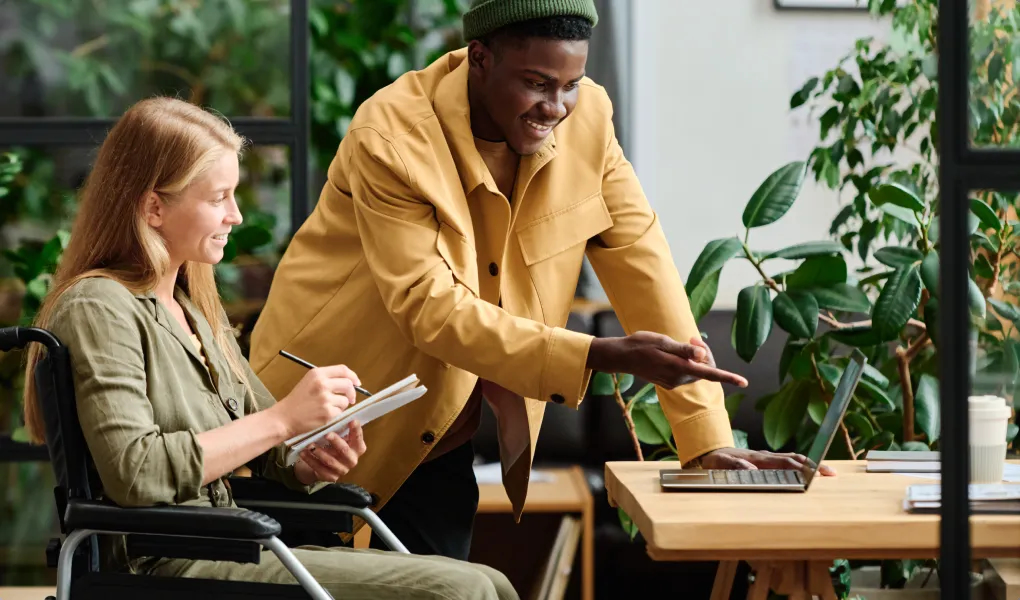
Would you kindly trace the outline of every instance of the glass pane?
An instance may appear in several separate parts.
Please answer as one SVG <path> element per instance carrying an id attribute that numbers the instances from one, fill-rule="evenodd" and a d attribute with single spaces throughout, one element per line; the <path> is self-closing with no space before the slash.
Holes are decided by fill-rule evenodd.
<path id="1" fill-rule="evenodd" d="M 26 462 L 14 463 L 0 462 L 0 558 L 0 587 L 33 586 L 51 586 L 55 584 L 55 569 L 47 568 L 45 550 L 49 539 L 60 535 L 53 493 L 54 483 L 53 472 L 48 462 Z"/>
<path id="2" fill-rule="evenodd" d="M 21 0 L 0 4 L 0 88 L 0 116 L 117 116 L 134 101 L 157 94 L 181 97 L 231 116 L 286 116 L 289 112 L 289 0 L 194 2 L 190 0 L 141 0 L 130 2 L 107 2 L 100 0 Z"/>
<path id="3" fill-rule="evenodd" d="M 1017 79 L 1020 75 L 1020 16 L 1015 2 L 999 0 L 980 0 L 971 3 L 973 9 L 969 33 L 970 67 L 968 78 L 969 82 L 969 110 L 970 142 L 976 147 L 990 147 L 1013 148 L 1020 146 L 1020 99 L 1017 94 Z"/>
<path id="4" fill-rule="evenodd" d="M 0 326 L 30 321 L 41 298 L 48 288 L 48 281 L 60 252 L 60 232 L 69 229 L 75 212 L 76 191 L 85 179 L 95 152 L 95 148 L 0 148 L 0 165 L 12 165 L 10 156 L 16 156 L 13 165 L 0 170 L 0 187 L 7 190 L 0 205 L 0 281 Z M 273 271 L 290 233 L 290 150 L 281 146 L 251 146 L 241 157 L 241 180 L 236 195 L 245 221 L 233 233 L 224 262 L 217 267 L 223 300 L 236 325 L 244 323 L 255 314 L 267 294 Z"/>

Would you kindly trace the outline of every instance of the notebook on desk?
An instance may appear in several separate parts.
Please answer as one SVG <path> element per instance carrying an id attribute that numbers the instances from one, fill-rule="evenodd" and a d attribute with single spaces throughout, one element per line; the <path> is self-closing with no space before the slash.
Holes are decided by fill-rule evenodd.
<path id="1" fill-rule="evenodd" d="M 700 470 L 663 469 L 660 473 L 660 487 L 666 491 L 742 491 L 746 492 L 779 491 L 804 492 L 810 485 L 837 432 L 841 421 L 860 379 L 866 360 L 864 354 L 855 349 L 840 379 L 829 407 L 809 452 L 807 463 L 803 469 L 759 470 Z"/>

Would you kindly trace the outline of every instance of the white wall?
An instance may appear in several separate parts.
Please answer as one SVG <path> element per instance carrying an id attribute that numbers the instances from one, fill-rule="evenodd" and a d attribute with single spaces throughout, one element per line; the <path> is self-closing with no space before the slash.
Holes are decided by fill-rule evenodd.
<path id="1" fill-rule="evenodd" d="M 748 199 L 768 174 L 789 161 L 806 159 L 818 133 L 815 122 L 807 123 L 806 111 L 790 112 L 789 98 L 810 76 L 821 75 L 852 48 L 854 39 L 873 35 L 885 39 L 888 25 L 872 20 L 866 12 L 776 11 L 771 0 L 725 0 L 714 2 L 687 0 L 635 0 L 633 4 L 633 74 L 631 158 L 654 209 L 659 213 L 681 276 L 685 278 L 703 246 L 712 239 L 742 234 L 741 214 Z M 830 222 L 840 207 L 835 193 L 816 186 L 810 176 L 794 208 L 779 223 L 752 231 L 750 247 L 761 250 L 776 249 L 799 242 L 827 238 Z M 724 269 L 715 309 L 734 308 L 739 290 L 755 281 L 756 273 L 747 261 L 734 261 Z"/>

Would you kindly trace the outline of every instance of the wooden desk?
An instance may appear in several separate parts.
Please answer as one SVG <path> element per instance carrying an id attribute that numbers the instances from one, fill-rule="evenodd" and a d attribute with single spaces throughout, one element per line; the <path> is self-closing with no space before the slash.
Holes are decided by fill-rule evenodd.
<path id="1" fill-rule="evenodd" d="M 907 485 L 934 481 L 901 475 L 865 473 L 866 461 L 830 461 L 838 476 L 816 478 L 807 493 L 667 493 L 660 490 L 658 473 L 665 466 L 656 462 L 614 462 L 606 464 L 606 485 L 611 503 L 622 508 L 634 521 L 648 543 L 647 552 L 655 560 L 722 560 L 712 598 L 728 598 L 738 560 L 748 560 L 756 571 L 756 579 L 748 598 L 766 598 L 770 584 L 779 591 L 792 590 L 792 598 L 808 598 L 810 593 L 835 598 L 827 570 L 833 558 L 882 559 L 938 557 L 940 516 L 909 514 L 901 508 Z M 970 520 L 973 558 L 1020 557 L 1020 516 L 974 515 Z"/>
<path id="2" fill-rule="evenodd" d="M 528 495 L 524 510 L 525 513 L 576 513 L 581 515 L 582 521 L 581 548 L 581 591 L 583 600 L 594 600 L 594 507 L 592 495 L 581 468 L 577 466 L 568 468 L 539 470 L 539 472 L 551 474 L 555 479 L 550 482 L 532 482 L 529 487 Z M 502 484 L 479 484 L 479 514 L 512 513 L 512 508 Z"/>

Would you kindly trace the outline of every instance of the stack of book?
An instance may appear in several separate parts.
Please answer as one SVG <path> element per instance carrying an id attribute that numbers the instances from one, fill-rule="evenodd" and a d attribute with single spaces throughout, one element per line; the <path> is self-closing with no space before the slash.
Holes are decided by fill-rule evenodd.
<path id="1" fill-rule="evenodd" d="M 878 451 L 872 450 L 866 455 L 867 465 L 867 472 L 872 473 L 940 473 L 940 453 L 936 451 Z"/>
<path id="2" fill-rule="evenodd" d="M 1020 514 L 1020 485 L 1012 484 L 970 484 L 968 494 L 972 513 L 995 514 Z M 908 486 L 906 495 L 904 499 L 904 510 L 913 513 L 938 513 L 941 506 L 941 484 L 917 484 Z"/>

